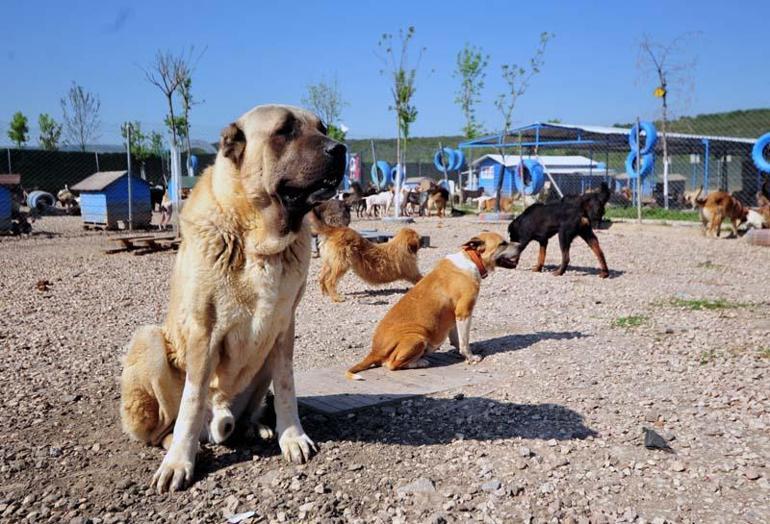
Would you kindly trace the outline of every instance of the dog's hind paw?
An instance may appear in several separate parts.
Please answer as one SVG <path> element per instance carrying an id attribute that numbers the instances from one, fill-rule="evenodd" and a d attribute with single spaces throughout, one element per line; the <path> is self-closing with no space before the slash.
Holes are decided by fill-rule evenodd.
<path id="1" fill-rule="evenodd" d="M 609 272 L 607 272 L 603 271 L 598 274 L 599 278 L 608 278 L 609 276 Z"/>
<path id="2" fill-rule="evenodd" d="M 271 440 L 276 436 L 272 428 L 266 425 L 262 424 L 256 424 L 256 433 L 261 439 L 266 441 Z"/>

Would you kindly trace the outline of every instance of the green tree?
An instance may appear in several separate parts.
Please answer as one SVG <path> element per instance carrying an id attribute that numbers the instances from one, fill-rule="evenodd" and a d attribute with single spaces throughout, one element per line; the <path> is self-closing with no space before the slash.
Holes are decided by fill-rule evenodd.
<path id="1" fill-rule="evenodd" d="M 342 130 L 339 122 L 343 107 L 347 105 L 343 98 L 336 79 L 329 83 L 323 80 L 315 84 L 311 84 L 307 86 L 307 93 L 302 99 L 302 104 L 318 115 L 327 127 L 327 135 L 336 140 L 345 140 L 345 134 Z"/>
<path id="2" fill-rule="evenodd" d="M 341 128 L 333 124 L 329 124 L 327 127 L 327 136 L 331 138 L 340 142 L 345 142 L 346 138 L 346 132 Z"/>
<path id="3" fill-rule="evenodd" d="M 161 157 L 165 154 L 165 149 L 164 142 L 162 134 L 156 131 L 152 131 L 149 135 L 149 148 L 153 156 Z"/>
<path id="4" fill-rule="evenodd" d="M 495 106 L 498 110 L 502 118 L 501 144 L 505 142 L 508 132 L 512 126 L 512 116 L 518 99 L 525 94 L 533 77 L 540 72 L 544 62 L 544 54 L 549 40 L 553 38 L 554 34 L 546 32 L 541 32 L 539 44 L 527 67 L 519 66 L 515 64 L 505 64 L 501 65 L 503 79 L 507 88 L 495 101 Z M 500 176 L 497 181 L 495 209 L 499 212 L 501 195 L 504 176 Z M 503 167 L 505 164 L 505 151 L 502 147 L 498 150 L 502 158 Z"/>
<path id="5" fill-rule="evenodd" d="M 40 134 L 39 137 L 39 141 L 44 150 L 54 151 L 58 149 L 60 139 L 62 132 L 62 125 L 56 122 L 50 115 L 44 113 L 39 115 L 38 121 Z"/>
<path id="6" fill-rule="evenodd" d="M 481 49 L 466 44 L 462 51 L 457 54 L 456 61 L 456 69 L 453 76 L 460 79 L 460 87 L 456 93 L 455 103 L 459 105 L 465 118 L 465 124 L 463 128 L 463 133 L 467 139 L 477 138 L 482 130 L 481 124 L 476 119 L 475 107 L 479 102 L 480 94 L 484 86 L 485 70 L 488 64 L 489 55 L 484 55 Z"/>
<path id="7" fill-rule="evenodd" d="M 22 148 L 27 143 L 29 130 L 28 125 L 28 118 L 19 111 L 13 115 L 8 132 L 8 137 L 15 143 L 18 148 Z"/>
<path id="8" fill-rule="evenodd" d="M 388 108 L 396 113 L 397 121 L 397 165 L 403 166 L 406 155 L 407 144 L 410 133 L 411 125 L 416 121 L 418 110 L 412 101 L 416 90 L 415 83 L 417 70 L 423 54 L 426 48 L 422 48 L 414 65 L 410 64 L 409 53 L 409 48 L 416 31 L 413 26 L 409 26 L 406 30 L 400 29 L 396 43 L 399 49 L 394 49 L 394 35 L 385 33 L 381 37 L 378 44 L 382 54 L 380 58 L 384 63 L 392 82 L 391 93 L 393 104 Z M 396 194 L 397 203 L 395 207 L 397 216 L 400 212 L 400 190 Z M 397 186 L 401 178 L 397 177 Z"/>
<path id="9" fill-rule="evenodd" d="M 177 116 L 172 118 L 169 114 L 164 120 L 164 123 L 169 130 L 172 134 L 172 137 L 176 137 L 175 140 L 182 140 L 186 139 L 188 130 L 188 125 L 187 121 L 184 116 Z"/>

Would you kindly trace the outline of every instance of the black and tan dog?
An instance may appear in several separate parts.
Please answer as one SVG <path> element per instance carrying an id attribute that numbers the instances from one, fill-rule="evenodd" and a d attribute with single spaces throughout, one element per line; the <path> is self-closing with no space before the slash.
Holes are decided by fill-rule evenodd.
<path id="1" fill-rule="evenodd" d="M 531 241 L 537 241 L 540 246 L 538 261 L 532 270 L 539 273 L 544 266 L 548 242 L 551 237 L 558 234 L 562 258 L 560 266 L 554 271 L 554 275 L 562 275 L 566 270 L 570 260 L 570 245 L 578 235 L 587 243 L 597 258 L 600 267 L 599 276 L 604 279 L 609 276 L 606 260 L 592 227 L 592 223 L 600 223 L 610 194 L 608 186 L 603 183 L 599 191 L 572 197 L 564 197 L 561 201 L 545 204 L 537 203 L 529 207 L 510 224 L 508 229 L 511 242 L 516 242 L 518 246 L 516 260 Z"/>

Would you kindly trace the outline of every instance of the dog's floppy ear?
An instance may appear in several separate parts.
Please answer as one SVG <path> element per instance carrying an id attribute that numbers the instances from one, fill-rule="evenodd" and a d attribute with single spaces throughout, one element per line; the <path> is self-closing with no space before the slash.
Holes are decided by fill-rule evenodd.
<path id="1" fill-rule="evenodd" d="M 416 254 L 420 247 L 421 242 L 419 236 L 415 234 L 409 236 L 408 243 L 408 249 L 411 254 Z"/>
<path id="2" fill-rule="evenodd" d="M 485 246 L 485 242 L 481 238 L 477 237 L 474 237 L 465 243 L 464 243 L 462 247 L 474 250 L 480 253 L 484 251 Z"/>
<path id="3" fill-rule="evenodd" d="M 232 123 L 224 129 L 221 134 L 220 147 L 224 155 L 234 163 L 239 166 L 242 160 L 246 145 L 246 138 L 242 130 L 238 127 L 236 123 Z"/>

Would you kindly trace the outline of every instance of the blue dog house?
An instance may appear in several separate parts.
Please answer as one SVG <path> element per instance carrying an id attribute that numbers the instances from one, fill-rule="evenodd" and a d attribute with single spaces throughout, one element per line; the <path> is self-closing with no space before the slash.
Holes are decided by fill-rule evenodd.
<path id="1" fill-rule="evenodd" d="M 0 231 L 5 230 L 10 228 L 11 224 L 12 203 L 11 198 L 11 192 L 6 187 L 0 186 Z"/>
<path id="2" fill-rule="evenodd" d="M 117 229 L 122 225 L 127 228 L 129 211 L 128 189 L 129 177 L 127 171 L 109 171 L 105 172 L 97 172 L 70 188 L 80 193 L 80 208 L 84 224 L 102 226 L 108 229 Z M 140 228 L 149 226 L 152 216 L 149 182 L 132 176 L 130 178 L 132 198 L 131 207 L 133 226 Z"/>

